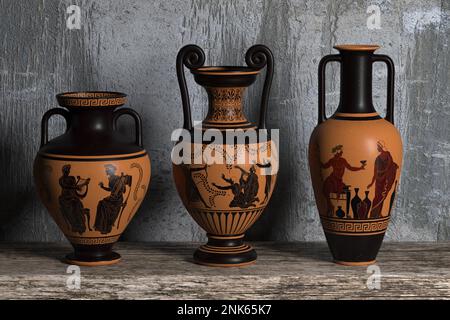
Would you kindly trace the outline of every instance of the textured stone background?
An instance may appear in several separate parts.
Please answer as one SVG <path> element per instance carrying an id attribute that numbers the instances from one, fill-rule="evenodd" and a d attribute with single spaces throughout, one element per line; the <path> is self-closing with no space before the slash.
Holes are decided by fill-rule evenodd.
<path id="1" fill-rule="evenodd" d="M 317 94 L 317 65 L 320 58 L 333 52 L 332 45 L 342 43 L 375 43 L 383 46 L 379 53 L 390 54 L 396 65 L 396 120 L 404 141 L 405 151 L 403 174 L 396 208 L 387 236 L 388 240 L 450 240 L 450 167 L 450 104 L 448 85 L 450 78 L 449 29 L 450 1 L 444 0 L 298 1 L 238 1 L 130 0 L 126 1 L 34 0 L 21 1 L 0 0 L 0 36 L 2 45 L 0 53 L 0 240 L 17 241 L 62 241 L 63 236 L 37 199 L 32 180 L 32 162 L 38 149 L 40 118 L 45 111 L 57 105 L 54 96 L 57 92 L 77 90 L 117 90 L 129 93 L 129 106 L 140 112 L 144 119 L 144 143 L 152 158 L 153 174 L 150 193 L 122 239 L 140 241 L 203 240 L 203 233 L 186 212 L 177 196 L 172 180 L 170 158 L 170 132 L 182 124 L 181 105 L 175 71 L 175 59 L 178 49 L 185 44 L 196 43 L 205 49 L 208 64 L 243 64 L 246 49 L 256 43 L 264 43 L 274 51 L 276 66 L 268 118 L 270 127 L 281 129 L 281 161 L 278 184 L 269 208 L 249 233 L 252 239 L 293 240 L 322 240 L 323 236 L 314 202 L 307 165 L 307 142 L 316 122 Z M 374 104 L 384 114 L 385 88 L 385 71 L 383 65 L 376 65 L 374 73 Z M 201 120 L 206 112 L 206 95 L 190 78 L 194 120 Z M 337 65 L 328 70 L 328 114 L 337 106 L 339 86 Z M 66 9 L 69 4 L 79 4 L 82 10 L 82 29 L 68 31 Z M 246 111 L 250 119 L 256 119 L 261 84 L 260 80 L 247 94 Z M 366 25 L 367 7 L 376 3 L 381 9 L 381 30 L 369 30 Z M 63 120 L 56 118 L 51 121 L 51 132 L 55 136 L 64 129 Z M 125 119 L 120 129 L 133 137 Z"/>

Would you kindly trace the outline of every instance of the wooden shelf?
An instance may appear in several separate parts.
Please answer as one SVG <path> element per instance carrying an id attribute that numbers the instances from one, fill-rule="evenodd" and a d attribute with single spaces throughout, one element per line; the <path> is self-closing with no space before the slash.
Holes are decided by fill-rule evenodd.
<path id="1" fill-rule="evenodd" d="M 214 268 L 197 265 L 192 262 L 192 253 L 198 244 L 188 243 L 118 243 L 115 248 L 124 258 L 119 264 L 113 266 L 81 268 L 81 286 L 79 290 L 71 290 L 66 287 L 68 266 L 58 260 L 71 250 L 68 244 L 18 244 L 0 243 L 0 299 L 277 299 L 349 299 L 450 298 L 450 243 L 385 243 L 380 251 L 377 264 L 381 270 L 380 290 L 369 290 L 366 286 L 370 274 L 366 267 L 346 267 L 333 264 L 326 243 L 278 243 L 258 242 L 254 244 L 259 256 L 256 265 L 239 268 Z"/>

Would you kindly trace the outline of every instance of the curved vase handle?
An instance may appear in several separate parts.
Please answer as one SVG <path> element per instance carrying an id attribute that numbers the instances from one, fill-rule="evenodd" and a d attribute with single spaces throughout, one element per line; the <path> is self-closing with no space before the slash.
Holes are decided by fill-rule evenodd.
<path id="1" fill-rule="evenodd" d="M 273 55 L 270 49 L 264 45 L 259 44 L 253 46 L 246 51 L 245 60 L 248 66 L 252 68 L 261 69 L 266 66 L 266 75 L 263 88 L 260 110 L 258 129 L 266 129 L 266 117 L 267 113 L 269 96 L 274 70 L 274 60 Z"/>
<path id="2" fill-rule="evenodd" d="M 329 55 L 325 56 L 320 60 L 318 70 L 318 88 L 319 92 L 318 99 L 318 124 L 320 124 L 326 120 L 327 120 L 326 113 L 325 87 L 325 75 L 326 67 L 327 63 L 332 62 L 341 62 L 341 57 L 338 53 L 333 55 Z"/>
<path id="3" fill-rule="evenodd" d="M 395 68 L 394 63 L 390 57 L 386 55 L 381 55 L 375 54 L 371 57 L 373 62 L 384 62 L 387 67 L 387 107 L 385 119 L 393 124 L 394 124 L 394 90 Z"/>
<path id="4" fill-rule="evenodd" d="M 44 114 L 41 121 L 41 140 L 40 147 L 42 147 L 46 144 L 48 143 L 48 122 L 50 118 L 54 115 L 59 115 L 63 116 L 66 122 L 66 130 L 67 132 L 68 125 L 70 118 L 69 112 L 67 110 L 60 108 L 53 108 L 44 113 Z"/>
<path id="5" fill-rule="evenodd" d="M 176 68 L 177 76 L 181 94 L 183 109 L 183 118 L 184 116 L 183 128 L 187 130 L 192 130 L 192 122 L 189 95 L 184 72 L 184 66 L 190 69 L 198 68 L 204 65 L 205 59 L 205 55 L 203 50 L 199 46 L 190 44 L 192 45 L 187 45 L 180 49 L 176 59 Z"/>
<path id="6" fill-rule="evenodd" d="M 142 121 L 138 113 L 134 110 L 130 108 L 122 108 L 115 111 L 114 110 L 113 117 L 113 129 L 116 130 L 117 126 L 117 122 L 120 116 L 125 115 L 125 114 L 129 115 L 134 119 L 135 123 L 135 142 L 139 147 L 143 148 L 142 129 Z"/>

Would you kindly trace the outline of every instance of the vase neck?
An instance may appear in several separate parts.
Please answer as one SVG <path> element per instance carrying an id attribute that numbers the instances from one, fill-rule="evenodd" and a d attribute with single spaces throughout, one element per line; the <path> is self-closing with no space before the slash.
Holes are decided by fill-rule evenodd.
<path id="1" fill-rule="evenodd" d="M 250 125 L 250 124 L 243 112 L 243 97 L 246 87 L 205 87 L 208 94 L 209 106 L 207 115 L 203 122 L 203 127 L 208 128 L 241 128 Z"/>
<path id="2" fill-rule="evenodd" d="M 340 100 L 338 108 L 336 112 L 341 113 L 372 113 L 376 112 L 372 102 L 372 51 L 351 51 L 341 50 L 341 67 Z"/>
<path id="3" fill-rule="evenodd" d="M 84 135 L 97 134 L 101 132 L 109 132 L 113 130 L 113 108 L 103 108 L 84 110 L 79 108 L 70 111 L 70 118 L 69 131 L 76 133 L 81 133 Z"/>

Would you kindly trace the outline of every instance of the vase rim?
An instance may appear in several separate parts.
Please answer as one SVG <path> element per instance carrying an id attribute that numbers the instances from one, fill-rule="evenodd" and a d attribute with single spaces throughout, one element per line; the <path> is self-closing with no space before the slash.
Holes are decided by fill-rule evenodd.
<path id="1" fill-rule="evenodd" d="M 67 107 L 106 107 L 111 106 L 115 107 L 120 106 L 125 104 L 127 95 L 123 93 L 119 92 L 107 91 L 73 91 L 71 92 L 65 92 L 57 94 L 56 98 L 60 106 Z"/>
<path id="2" fill-rule="evenodd" d="M 256 75 L 260 73 L 260 69 L 242 66 L 204 66 L 199 68 L 191 69 L 192 74 L 211 75 L 229 76 L 244 75 Z"/>
<path id="3" fill-rule="evenodd" d="M 342 45 L 338 45 L 334 46 L 334 48 L 340 51 L 362 51 L 373 52 L 380 48 L 380 46 L 379 45 L 367 44 L 340 44 Z"/>

